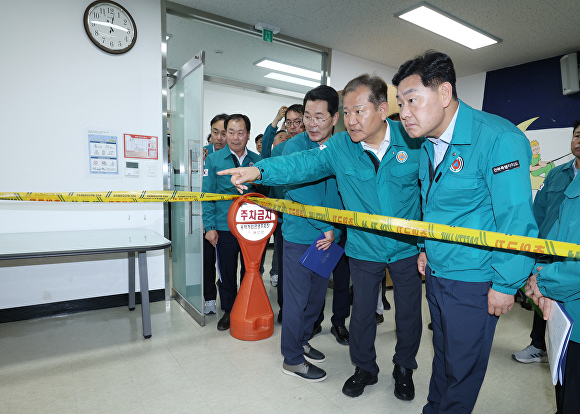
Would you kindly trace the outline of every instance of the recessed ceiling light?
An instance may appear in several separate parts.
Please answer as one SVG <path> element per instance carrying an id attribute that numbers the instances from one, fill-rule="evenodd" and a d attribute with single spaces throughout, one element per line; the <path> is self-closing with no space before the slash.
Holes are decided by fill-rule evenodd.
<path id="1" fill-rule="evenodd" d="M 166 41 L 169 41 L 173 36 L 172 34 L 168 33 L 166 33 Z"/>
<path id="2" fill-rule="evenodd" d="M 257 66 L 262 67 L 278 71 L 309 78 L 317 80 L 321 80 L 321 73 L 311 70 L 279 62 L 264 58 L 254 64 Z"/>
<path id="3" fill-rule="evenodd" d="M 291 83 L 298 84 L 311 87 L 316 87 L 320 85 L 320 83 L 304 79 L 286 75 L 278 73 L 271 72 L 264 76 L 264 77 L 281 81 Z"/>
<path id="4" fill-rule="evenodd" d="M 410 22 L 435 33 L 472 49 L 476 49 L 501 42 L 501 39 L 492 36 L 479 29 L 474 27 L 447 13 L 427 3 L 423 2 L 415 6 L 402 12 L 395 14 L 394 16 Z"/>

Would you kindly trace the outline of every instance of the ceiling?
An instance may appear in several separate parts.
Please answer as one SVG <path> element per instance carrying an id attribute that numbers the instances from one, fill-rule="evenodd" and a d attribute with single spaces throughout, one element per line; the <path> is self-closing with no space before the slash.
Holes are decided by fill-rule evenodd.
<path id="1" fill-rule="evenodd" d="M 259 67 L 253 64 L 267 57 L 267 58 L 320 72 L 322 59 L 321 53 L 287 45 L 280 42 L 269 43 L 262 41 L 261 36 L 254 33 L 248 34 L 196 20 L 168 14 L 166 21 L 166 31 L 172 35 L 167 44 L 167 68 L 172 69 L 179 69 L 202 49 L 205 53 L 205 74 L 216 78 L 238 81 L 275 89 L 287 96 L 289 90 L 301 97 L 313 86 L 305 86 L 264 78 L 265 75 L 274 71 Z"/>
<path id="2" fill-rule="evenodd" d="M 537 60 L 580 50 L 580 33 L 577 22 L 580 15 L 580 0 L 430 0 L 429 3 L 503 40 L 501 43 L 476 50 L 469 49 L 397 18 L 392 15 L 419 3 L 415 0 L 232 0 L 177 0 L 176 3 L 251 25 L 261 21 L 280 27 L 281 34 L 324 46 L 351 55 L 396 68 L 405 61 L 429 49 L 434 49 L 447 53 L 454 61 L 458 77 L 465 76 Z"/>

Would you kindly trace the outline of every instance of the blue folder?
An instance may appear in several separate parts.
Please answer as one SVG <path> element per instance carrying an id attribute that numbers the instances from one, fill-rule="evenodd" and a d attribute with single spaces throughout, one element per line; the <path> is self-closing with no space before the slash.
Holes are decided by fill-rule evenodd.
<path id="1" fill-rule="evenodd" d="M 304 254 L 299 260 L 301 264 L 324 278 L 328 279 L 340 259 L 344 253 L 344 249 L 336 243 L 332 243 L 330 247 L 326 250 L 319 250 L 316 246 L 317 241 L 323 239 L 325 235 L 321 234 L 310 246 Z"/>

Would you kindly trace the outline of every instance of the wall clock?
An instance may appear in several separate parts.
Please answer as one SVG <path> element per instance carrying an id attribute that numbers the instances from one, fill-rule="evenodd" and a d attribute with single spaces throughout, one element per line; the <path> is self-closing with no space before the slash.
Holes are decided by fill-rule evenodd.
<path id="1" fill-rule="evenodd" d="M 114 54 L 119 54 L 128 52 L 135 44 L 137 37 L 137 30 L 135 22 L 130 14 L 124 7 L 117 3 L 112 1 L 102 1 L 98 0 L 90 4 L 86 9 L 84 15 L 84 25 L 86 33 L 93 43 L 103 51 Z"/>

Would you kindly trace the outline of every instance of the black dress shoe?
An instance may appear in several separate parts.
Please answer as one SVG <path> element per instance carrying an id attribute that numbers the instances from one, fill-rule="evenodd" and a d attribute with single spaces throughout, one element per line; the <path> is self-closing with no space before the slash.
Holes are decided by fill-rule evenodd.
<path id="1" fill-rule="evenodd" d="M 382 323 L 384 322 L 384 318 L 383 314 L 381 314 L 375 313 L 376 321 L 377 324 Z"/>
<path id="2" fill-rule="evenodd" d="M 228 330 L 230 327 L 230 313 L 228 312 L 226 312 L 218 322 L 217 327 L 217 329 L 221 331 Z"/>
<path id="3" fill-rule="evenodd" d="M 314 326 L 312 333 L 309 339 L 311 339 L 316 335 L 322 331 L 322 329 L 320 325 L 315 325 L 317 326 Z"/>
<path id="4" fill-rule="evenodd" d="M 282 310 L 280 310 L 277 316 L 277 320 L 278 324 L 282 324 Z"/>
<path id="5" fill-rule="evenodd" d="M 330 332 L 334 335 L 338 343 L 342 345 L 349 345 L 349 333 L 345 325 L 333 325 L 331 328 Z"/>
<path id="6" fill-rule="evenodd" d="M 415 390 L 412 378 L 413 370 L 404 368 L 396 363 L 393 372 L 393 377 L 395 380 L 395 385 L 394 394 L 398 399 L 403 400 L 409 401 L 414 399 L 415 394 Z"/>
<path id="7" fill-rule="evenodd" d="M 372 385 L 378 383 L 378 376 L 374 375 L 369 372 L 362 369 L 363 368 L 356 367 L 355 374 L 348 379 L 343 386 L 342 391 L 345 395 L 352 397 L 356 397 L 360 396 L 363 392 L 366 385 Z"/>
<path id="8" fill-rule="evenodd" d="M 428 327 L 429 330 L 433 331 L 433 329 L 432 322 L 429 322 Z"/>

